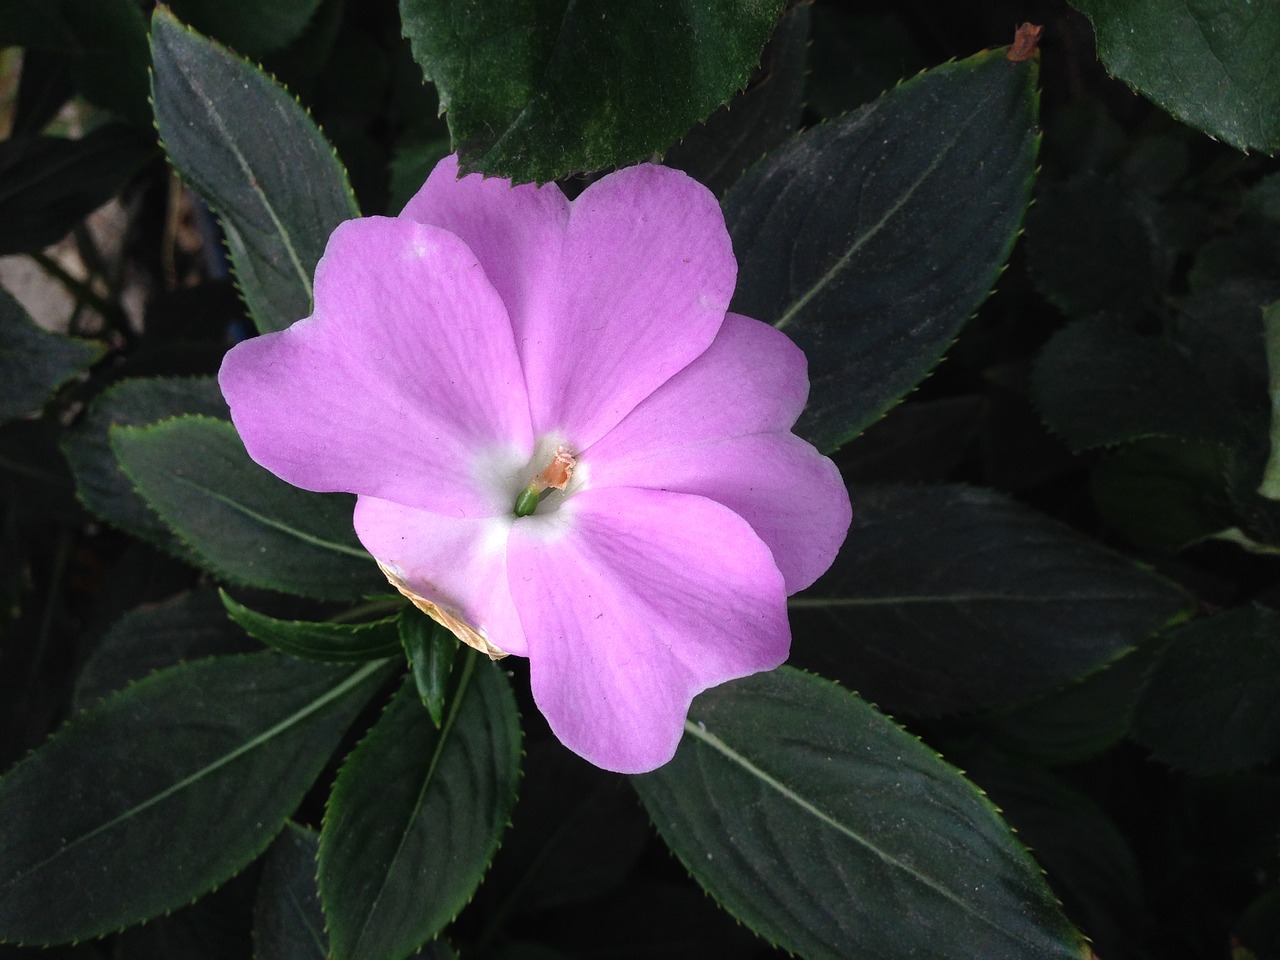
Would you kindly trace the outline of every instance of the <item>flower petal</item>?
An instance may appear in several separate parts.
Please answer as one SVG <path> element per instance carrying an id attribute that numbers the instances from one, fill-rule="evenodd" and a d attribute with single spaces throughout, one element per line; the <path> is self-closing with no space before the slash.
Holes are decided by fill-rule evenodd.
<path id="1" fill-rule="evenodd" d="M 836 466 L 809 444 L 788 432 L 804 405 L 808 385 L 803 353 L 783 333 L 757 321 L 730 313 L 709 350 L 652 394 L 580 459 L 589 466 L 592 487 L 640 487 L 700 495 L 722 503 L 744 518 L 770 549 L 784 577 L 788 594 L 806 588 L 830 566 L 845 538 L 851 517 L 849 496 Z"/>
<path id="2" fill-rule="evenodd" d="M 529 316 L 547 316 L 551 311 L 550 301 L 554 295 L 569 218 L 570 203 L 554 182 L 540 187 L 529 184 L 512 186 L 509 180 L 472 174 L 458 180 L 458 162 L 455 154 L 441 159 L 417 194 L 406 205 L 400 216 L 446 229 L 468 243 L 506 306 L 518 333 L 527 325 Z"/>
<path id="3" fill-rule="evenodd" d="M 510 323 L 503 305 L 466 243 L 438 228 L 391 218 L 368 218 L 342 223 L 335 231 L 316 270 L 314 315 L 282 331 L 252 339 L 234 347 L 225 357 L 218 379 L 250 456 L 286 481 L 309 490 L 354 492 L 465 516 L 482 516 L 510 510 L 509 492 L 490 481 L 495 463 L 523 465 L 534 449 L 527 399 Z"/>
<path id="4" fill-rule="evenodd" d="M 515 517 L 510 511 L 504 516 L 476 519 L 461 519 L 361 495 L 357 501 L 354 516 L 355 530 L 364 547 L 417 593 L 484 634 L 489 642 L 510 654 L 527 655 L 526 643 L 508 583 L 507 558 L 507 538 Z"/>
<path id="5" fill-rule="evenodd" d="M 634 774 L 656 768 L 674 755 L 692 697 L 710 686 L 780 665 L 788 653 L 790 639 L 783 582 L 768 549 L 740 516 L 705 498 L 648 490 L 591 488 L 574 495 L 555 513 L 524 518 L 513 525 L 507 552 L 511 590 L 527 637 L 533 695 L 558 739 L 597 766 Z"/>
<path id="6" fill-rule="evenodd" d="M 722 213 L 712 193 L 680 171 L 644 163 L 610 175 L 593 184 L 574 201 L 562 256 L 558 295 L 550 311 L 530 315 L 518 333 L 536 432 L 561 432 L 580 450 L 593 443 L 657 388 L 706 349 L 719 329 L 734 289 L 737 267 Z"/>

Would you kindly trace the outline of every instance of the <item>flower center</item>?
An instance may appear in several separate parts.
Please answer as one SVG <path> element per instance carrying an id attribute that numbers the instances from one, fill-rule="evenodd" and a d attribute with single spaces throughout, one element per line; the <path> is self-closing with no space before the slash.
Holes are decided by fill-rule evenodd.
<path id="1" fill-rule="evenodd" d="M 564 490 L 572 478 L 577 459 L 568 447 L 562 445 L 557 447 L 550 464 L 532 478 L 529 484 L 517 496 L 514 506 L 514 512 L 517 517 L 526 517 L 534 513 L 544 492 L 549 489 Z"/>

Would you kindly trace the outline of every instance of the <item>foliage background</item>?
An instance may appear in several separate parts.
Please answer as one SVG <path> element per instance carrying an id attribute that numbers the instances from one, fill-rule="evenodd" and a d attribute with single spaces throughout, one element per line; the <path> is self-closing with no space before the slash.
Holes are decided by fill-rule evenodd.
<path id="1" fill-rule="evenodd" d="M 1280 48 L 1275 17 L 1218 38 L 1224 82 L 1194 110 L 1177 101 L 1188 67 L 1176 58 L 1191 31 L 1174 3 L 1079 3 L 1103 31 L 1133 25 L 1152 41 L 1129 78 L 1167 110 L 1106 74 L 1090 20 L 1064 2 L 873 2 L 804 5 L 788 14 L 743 100 L 666 154 L 723 193 L 738 180 L 735 116 L 774 117 L 758 155 L 792 129 L 788 90 L 802 94 L 799 122 L 808 128 L 869 103 L 906 76 L 1010 42 L 1015 23 L 1041 22 L 1039 170 L 1024 230 L 992 292 L 935 369 L 903 401 L 835 454 L 854 491 L 855 531 L 826 593 L 916 577 L 987 566 L 1025 592 L 1026 620 L 993 632 L 1022 641 L 1005 647 L 956 644 L 990 626 L 981 603 L 957 603 L 938 621 L 913 611 L 905 648 L 897 613 L 885 625 L 797 602 L 795 664 L 840 681 L 882 708 L 985 789 L 1035 855 L 1066 914 L 1102 957 L 1280 957 L 1280 799 L 1276 613 L 1280 516 L 1268 490 L 1280 278 L 1280 179 L 1274 158 L 1280 114 L 1275 70 L 1250 79 L 1246 67 Z M 90 403 L 134 377 L 213 374 L 234 330 L 249 330 L 210 212 L 177 184 L 155 140 L 145 69 L 148 52 L 90 2 L 10 3 L 0 11 L 11 137 L 0 154 L 0 251 L 37 265 L 71 294 L 60 315 L 38 318 L 79 338 L 3 343 L 7 402 L 32 358 L 61 365 L 54 395 L 37 411 L 7 407 L 1 433 L 0 769 L 9 767 L 98 694 L 176 659 L 261 648 L 224 615 L 210 575 L 173 557 L 185 549 L 146 508 L 96 500 L 81 478 L 112 451 Z M 521 807 L 488 878 L 448 931 L 464 956 L 782 956 L 716 908 L 656 837 L 628 785 L 568 759 L 522 701 L 526 758 Z M 334 145 L 364 212 L 396 211 L 449 144 L 434 87 L 424 85 L 395 5 L 324 0 L 290 20 L 305 4 L 279 4 L 280 21 L 241 15 L 236 4 L 173 4 L 176 14 L 262 64 L 300 99 Z M 2 956 L 247 957 L 265 879 L 308 863 L 314 837 L 293 826 L 268 856 L 192 906 L 103 940 L 49 949 L 0 945 Z M 1034 544 L 1058 539 L 1117 558 L 1082 604 L 1035 603 L 1037 590 L 1064 571 L 1036 567 Z M 278 619 L 320 620 L 344 606 L 240 589 L 235 598 Z M 573 825 L 550 865 L 534 843 L 567 809 Z M 116 194 L 119 237 L 108 242 L 84 216 Z M 317 827 L 333 774 L 330 767 L 294 819 Z M 220 415 L 219 397 L 182 394 L 182 412 Z M 173 399 L 147 395 L 121 406 L 173 411 Z M 1132 560 L 1159 574 L 1161 587 L 1134 585 Z M 43 130 L 76 137 L 74 148 L 28 137 Z M 1101 638 L 1083 670 L 1080 637 Z M 1219 143 L 1173 116 L 1220 130 Z M 831 644 L 832 625 L 856 643 Z M 1252 126 L 1231 113 L 1246 102 Z"/>

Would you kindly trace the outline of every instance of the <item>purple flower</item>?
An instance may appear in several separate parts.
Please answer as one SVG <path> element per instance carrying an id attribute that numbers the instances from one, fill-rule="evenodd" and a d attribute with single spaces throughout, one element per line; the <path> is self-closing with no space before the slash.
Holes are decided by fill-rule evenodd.
<path id="1" fill-rule="evenodd" d="M 491 654 L 528 656 L 534 698 L 556 735 L 572 750 L 607 770 L 642 773 L 674 755 L 692 697 L 708 687 L 780 665 L 790 648 L 786 596 L 811 584 L 833 561 L 851 520 L 848 496 L 834 464 L 790 431 L 808 396 L 806 359 L 784 334 L 763 323 L 727 312 L 737 268 L 721 211 L 710 192 L 680 172 L 647 163 L 606 176 L 570 203 L 555 185 L 514 187 L 501 179 L 458 178 L 455 158 L 442 160 L 400 217 L 355 219 L 337 227 L 316 270 L 313 314 L 289 328 L 236 345 L 223 362 L 219 381 L 247 450 L 257 462 L 299 488 L 357 493 L 356 534 L 395 586 L 465 641 Z"/>

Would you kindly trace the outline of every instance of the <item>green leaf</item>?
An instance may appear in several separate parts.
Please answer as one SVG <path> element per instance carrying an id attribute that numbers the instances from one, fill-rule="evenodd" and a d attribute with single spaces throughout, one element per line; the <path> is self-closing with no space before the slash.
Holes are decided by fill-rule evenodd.
<path id="1" fill-rule="evenodd" d="M 147 101 L 147 78 L 148 58 L 146 21 L 136 0 L 60 0 L 63 16 L 75 34 L 71 69 L 78 91 L 90 102 L 112 111 L 136 126 L 150 131 L 151 117 Z"/>
<path id="2" fill-rule="evenodd" d="M 661 835 L 695 878 L 732 914 L 769 941 L 811 960 L 858 958 L 1079 958 L 1088 955 L 1082 939 L 1062 916 L 1037 867 L 979 791 L 937 755 L 858 698 L 827 681 L 785 667 L 712 689 L 695 699 L 682 744 L 670 765 L 632 780 Z"/>
<path id="3" fill-rule="evenodd" d="M 73 709 L 81 709 L 147 675 L 186 660 L 195 660 L 216 655 L 257 652 L 260 648 L 227 620 L 214 590 L 201 590 L 182 593 L 159 604 L 147 604 L 129 611 L 113 624 L 93 649 L 77 676 L 73 702 Z"/>
<path id="4" fill-rule="evenodd" d="M 781 0 L 657 0 L 644 4 L 621 4 L 600 0 L 400 0 L 401 17 L 416 60 L 436 86 L 464 169 L 526 181 L 547 181 L 577 172 L 631 163 L 668 146 L 744 86 L 783 7 Z"/>
<path id="5" fill-rule="evenodd" d="M 1225 773 L 1261 764 L 1280 754 L 1280 704 L 1275 695 L 1275 677 L 1280 674 L 1280 613 L 1260 606 L 1250 606 L 1227 611 L 1191 622 L 1170 634 L 1168 644 L 1150 670 L 1134 712 L 1132 731 L 1133 738 L 1150 749 L 1158 761 L 1202 775 Z"/>
<path id="6" fill-rule="evenodd" d="M 0 940 L 46 944 L 100 936 L 183 905 L 232 876 L 262 852 L 325 765 L 349 725 L 386 676 L 386 666 L 374 662 L 355 669 L 302 662 L 266 653 L 184 663 L 146 678 L 74 718 L 47 743 L 0 780 Z"/>
<path id="7" fill-rule="evenodd" d="M 259 332 L 280 330 L 311 312 L 312 274 L 334 227 L 359 213 L 344 171 L 330 145 L 307 114 L 287 92 L 256 67 L 180 24 L 160 5 L 152 19 L 153 97 L 157 127 L 172 164 L 220 215 L 237 280 Z"/>
<path id="8" fill-rule="evenodd" d="M 109 388 L 92 401 L 87 416 L 65 433 L 63 451 L 75 475 L 77 496 L 89 510 L 103 520 L 129 533 L 194 562 L 194 556 L 148 506 L 122 471 L 111 448 L 110 431 L 113 426 L 144 426 L 181 414 L 203 414 L 227 418 L 229 413 L 215 380 L 211 377 L 186 379 L 168 378 L 140 378 L 128 379 Z"/>
<path id="9" fill-rule="evenodd" d="M 1182 121 L 1241 150 L 1258 149 L 1270 154 L 1280 150 L 1280 74 L 1276 72 L 1275 53 L 1280 47 L 1280 5 L 1242 0 L 1202 0 L 1193 4 L 1180 0 L 1071 0 L 1092 22 L 1097 33 L 1098 53 L 1107 70 Z"/>
<path id="10" fill-rule="evenodd" d="M 459 651 L 459 643 L 452 633 L 415 608 L 407 606 L 400 614 L 397 622 L 400 641 L 409 662 L 411 674 L 420 698 L 435 726 L 439 728 L 443 722 L 448 682 L 453 664 Z"/>
<path id="11" fill-rule="evenodd" d="M 202 416 L 183 416 L 147 427 L 113 427 L 110 442 L 122 468 L 148 503 L 191 550 L 202 566 L 228 581 L 317 599 L 340 600 L 356 598 L 384 586 L 373 562 L 356 540 L 352 527 L 353 499 L 347 495 L 310 493 L 287 484 L 251 461 L 231 423 Z"/>
<path id="12" fill-rule="evenodd" d="M 439 933 L 470 899 L 495 852 L 514 803 L 520 767 L 520 728 L 514 698 L 502 670 L 469 652 L 441 730 L 434 727 L 423 708 L 412 680 L 407 680 L 379 722 L 343 765 L 329 800 L 320 845 L 319 881 L 334 960 L 398 960 Z"/>
<path id="13" fill-rule="evenodd" d="M 1269 390 L 1271 401 L 1270 454 L 1266 463 L 1262 480 L 1258 490 L 1259 494 L 1272 500 L 1280 500 L 1280 300 L 1263 308 L 1264 337 L 1269 375 Z"/>
<path id="14" fill-rule="evenodd" d="M 129 178 L 155 153 L 154 143 L 129 126 L 115 123 L 101 126 L 78 139 L 32 135 L 17 136 L 0 142 L 0 255 L 35 251 L 59 241 L 70 229 L 117 194 Z"/>
<path id="15" fill-rule="evenodd" d="M 913 487 L 853 487 L 854 521 L 835 566 L 812 589 L 792 600 L 795 661 L 848 683 L 873 702 L 918 715 L 936 715 L 998 705 L 1036 695 L 1099 669 L 1188 609 L 1188 600 L 1177 586 L 1025 507 L 994 492 L 955 486 Z"/>
<path id="16" fill-rule="evenodd" d="M 0 422 L 40 411 L 59 387 L 96 362 L 105 351 L 101 344 L 50 333 L 36 325 L 18 302 L 0 289 Z"/>
<path id="17" fill-rule="evenodd" d="M 808 354 L 811 383 L 809 404 L 795 429 L 824 451 L 835 448 L 869 425 L 924 378 L 987 294 L 1008 256 L 1028 201 L 1036 153 L 1036 64 L 1008 62 L 998 50 L 922 73 L 853 114 L 803 133 L 748 172 L 725 198 L 725 211 L 740 266 L 733 309 L 783 328 Z"/>
<path id="18" fill-rule="evenodd" d="M 811 7 L 798 3 L 785 10 L 761 56 L 761 62 L 746 89 L 691 130 L 665 154 L 663 164 L 684 170 L 719 196 L 735 183 L 747 169 L 770 151 L 778 147 L 797 131 L 803 114 L 807 48 L 809 43 Z"/>
<path id="19" fill-rule="evenodd" d="M 290 822 L 275 840 L 266 856 L 254 911 L 254 960 L 328 960 L 328 944 L 315 876 L 318 835 L 315 831 Z"/>
<path id="20" fill-rule="evenodd" d="M 1191 356 L 1168 339 L 1134 333 L 1106 321 L 1081 321 L 1056 333 L 1037 358 L 1032 387 L 1033 399 L 1047 426 L 1075 451 L 1151 437 L 1226 442 L 1242 429 L 1234 412 L 1203 376 Z"/>
<path id="21" fill-rule="evenodd" d="M 343 623 L 288 621 L 276 619 L 250 609 L 238 603 L 223 591 L 219 592 L 228 617 L 253 638 L 287 655 L 303 659 L 340 663 L 384 659 L 395 656 L 402 651 L 394 617 L 365 623 Z"/>
<path id="22" fill-rule="evenodd" d="M 251 0 L 172 0 L 168 5 L 175 16 L 201 33 L 213 37 L 247 57 L 259 57 L 284 47 L 302 33 L 319 6 L 320 0 L 278 0 L 265 4 Z"/>

